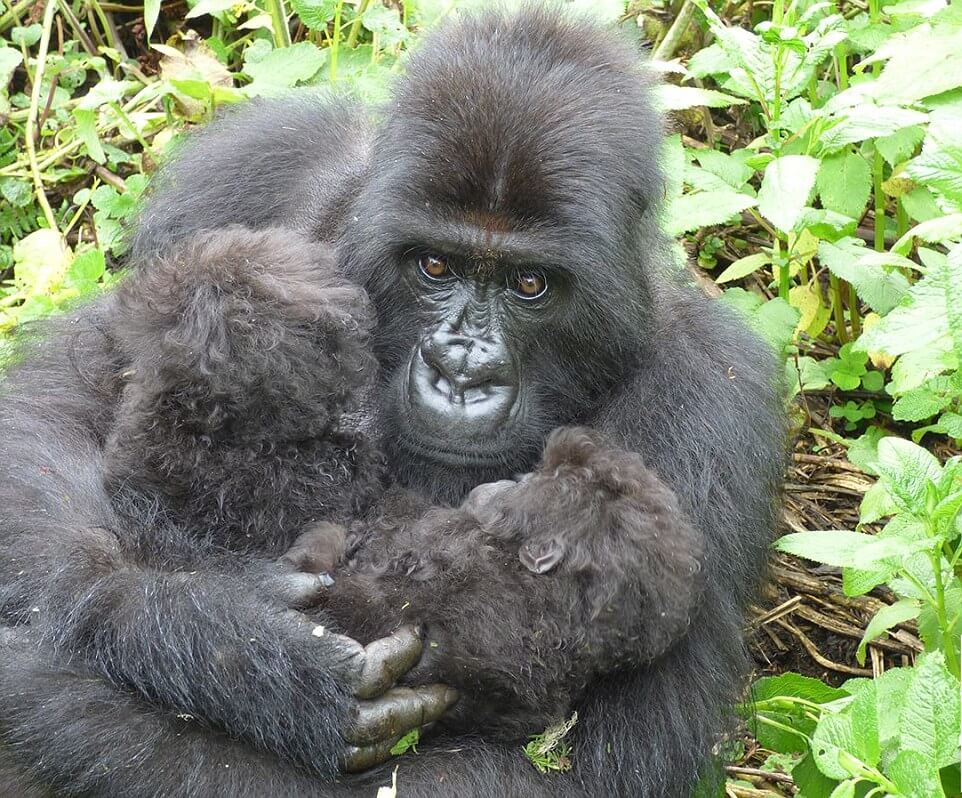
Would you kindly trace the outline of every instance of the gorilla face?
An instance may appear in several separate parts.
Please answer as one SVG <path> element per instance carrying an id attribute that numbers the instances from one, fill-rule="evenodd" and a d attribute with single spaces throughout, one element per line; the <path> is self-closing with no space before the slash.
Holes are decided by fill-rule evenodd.
<path id="1" fill-rule="evenodd" d="M 512 458 L 510 452 L 524 437 L 522 430 L 531 423 L 528 415 L 537 399 L 533 392 L 522 390 L 522 379 L 529 374 L 523 331 L 534 332 L 562 302 L 559 280 L 550 279 L 544 266 L 518 266 L 501 258 L 467 256 L 438 251 L 412 254 L 402 266 L 404 283 L 416 298 L 422 320 L 421 333 L 397 384 L 397 400 L 407 411 L 400 416 L 402 445 L 422 456 L 434 457 L 451 465 L 496 466 Z"/>
<path id="2" fill-rule="evenodd" d="M 531 469 L 551 428 L 567 424 L 589 424 L 604 398 L 631 375 L 643 358 L 650 294 L 646 265 L 666 258 L 654 215 L 664 189 L 652 145 L 662 139 L 658 121 L 650 109 L 645 81 L 634 60 L 586 50 L 570 27 L 546 18 L 541 22 L 556 29 L 542 41 L 526 41 L 534 32 L 510 26 L 459 42 L 457 52 L 447 52 L 443 39 L 414 55 L 375 140 L 371 163 L 377 164 L 352 208 L 340 251 L 343 269 L 366 286 L 379 315 L 374 344 L 381 367 L 380 403 L 386 445 L 402 477 L 427 488 L 444 485 L 447 499 L 458 500 L 474 485 Z M 490 37 L 497 39 L 502 57 L 490 59 Z"/>

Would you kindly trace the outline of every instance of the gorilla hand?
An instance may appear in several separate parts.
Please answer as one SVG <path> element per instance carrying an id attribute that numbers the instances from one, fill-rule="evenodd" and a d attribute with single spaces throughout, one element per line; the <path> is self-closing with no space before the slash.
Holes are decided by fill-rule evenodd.
<path id="1" fill-rule="evenodd" d="M 291 612 L 299 622 L 310 625 L 310 632 L 314 637 L 334 636 L 347 654 L 344 668 L 347 684 L 356 699 L 350 726 L 342 732 L 347 744 L 340 757 L 341 768 L 350 773 L 368 769 L 389 759 L 391 750 L 401 737 L 436 721 L 458 700 L 458 693 L 445 685 L 437 684 L 398 688 L 393 685 L 418 663 L 422 653 L 421 631 L 409 626 L 402 627 L 393 634 L 364 646 L 351 638 L 333 633 L 298 612 Z M 334 524 L 320 523 L 308 528 L 278 561 L 283 570 L 271 579 L 274 596 L 291 607 L 305 608 L 319 604 L 325 589 L 334 584 L 328 572 L 334 569 L 344 549 L 344 529 Z"/>
<path id="2" fill-rule="evenodd" d="M 421 631 L 406 625 L 392 635 L 373 642 L 358 651 L 355 663 L 354 695 L 358 698 L 354 723 L 344 736 L 349 744 L 342 757 L 341 764 L 344 771 L 355 772 L 365 770 L 387 760 L 394 745 L 405 735 L 415 729 L 421 729 L 438 720 L 458 699 L 458 692 L 442 684 L 397 688 L 393 686 L 397 680 L 418 663 L 422 652 Z"/>

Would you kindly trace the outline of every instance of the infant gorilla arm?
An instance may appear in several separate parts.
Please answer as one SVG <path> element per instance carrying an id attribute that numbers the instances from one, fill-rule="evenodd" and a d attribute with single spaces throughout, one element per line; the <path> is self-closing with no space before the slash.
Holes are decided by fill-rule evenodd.
<path id="1" fill-rule="evenodd" d="M 416 682 L 439 681 L 458 687 L 462 700 L 441 721 L 446 726 L 515 740 L 566 716 L 594 677 L 657 658 L 684 634 L 699 593 L 701 542 L 670 491 L 636 454 L 614 449 L 597 433 L 584 428 L 559 428 L 549 437 L 540 468 L 520 481 L 482 484 L 457 509 L 433 509 L 421 517 L 419 502 L 407 496 L 395 497 L 373 522 L 356 524 L 347 562 L 337 568 L 345 543 L 343 528 L 321 523 L 304 533 L 283 559 L 292 566 L 315 572 L 334 571 L 334 581 L 321 604 L 347 633 L 360 640 L 382 637 L 405 621 L 424 625 L 428 642 L 420 665 L 408 675 Z"/>

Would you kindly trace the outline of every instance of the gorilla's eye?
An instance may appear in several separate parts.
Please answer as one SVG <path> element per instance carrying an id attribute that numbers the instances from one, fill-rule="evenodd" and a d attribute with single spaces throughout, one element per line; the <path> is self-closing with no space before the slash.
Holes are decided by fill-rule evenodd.
<path id="1" fill-rule="evenodd" d="M 526 300 L 536 299 L 542 297 L 547 291 L 547 280 L 544 274 L 538 271 L 526 271 L 516 273 L 509 282 L 509 288 L 519 297 Z"/>
<path id="2" fill-rule="evenodd" d="M 431 281 L 437 281 L 444 280 L 453 275 L 446 260 L 435 255 L 421 255 L 418 260 L 419 269 L 424 277 Z"/>

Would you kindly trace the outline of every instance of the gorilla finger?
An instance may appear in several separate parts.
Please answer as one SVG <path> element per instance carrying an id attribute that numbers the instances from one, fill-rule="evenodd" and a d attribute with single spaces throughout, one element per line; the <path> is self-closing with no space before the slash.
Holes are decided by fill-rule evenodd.
<path id="1" fill-rule="evenodd" d="M 272 580 L 271 587 L 277 600 L 290 607 L 307 607 L 318 602 L 326 589 L 334 583 L 329 574 L 325 573 L 318 574 L 294 572 L 287 574 L 281 575 Z"/>
<path id="2" fill-rule="evenodd" d="M 411 626 L 402 626 L 392 635 L 376 640 L 365 647 L 364 654 L 364 662 L 355 690 L 355 695 L 359 698 L 366 699 L 381 695 L 418 662 L 422 652 L 422 643 L 420 630 Z"/>
<path id="3" fill-rule="evenodd" d="M 459 698 L 457 691 L 444 685 L 436 684 L 413 688 L 396 688 L 389 691 L 382 697 L 371 701 L 360 702 L 354 722 L 346 736 L 349 742 L 359 745 L 372 745 L 383 740 L 400 737 L 412 730 L 438 720 Z"/>
<path id="4" fill-rule="evenodd" d="M 391 756 L 391 750 L 401 737 L 366 746 L 348 746 L 343 752 L 339 761 L 340 769 L 347 773 L 358 773 L 368 770 L 389 760 Z"/>

